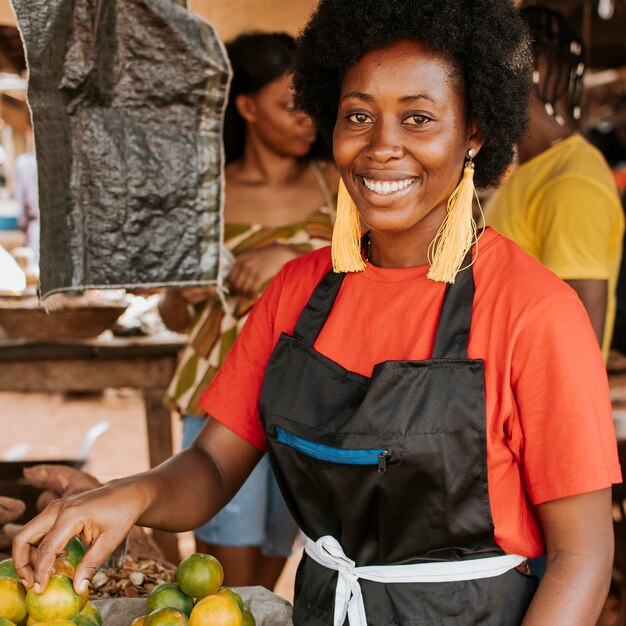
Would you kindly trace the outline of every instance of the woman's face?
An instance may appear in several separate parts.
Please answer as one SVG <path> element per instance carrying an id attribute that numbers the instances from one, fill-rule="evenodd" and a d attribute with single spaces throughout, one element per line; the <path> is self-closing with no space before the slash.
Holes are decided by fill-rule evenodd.
<path id="1" fill-rule="evenodd" d="M 240 112 L 248 124 L 248 129 L 256 135 L 258 139 L 274 151 L 285 156 L 296 157 L 305 156 L 310 150 L 317 136 L 316 128 L 310 118 L 301 112 L 295 112 L 293 106 L 293 94 L 291 82 L 291 74 L 286 74 L 266 85 L 254 94 L 239 97 L 241 100 L 239 106 Z"/>
<path id="2" fill-rule="evenodd" d="M 370 51 L 348 70 L 343 83 L 333 141 L 334 156 L 343 180 L 365 223 L 374 231 L 398 232 L 413 228 L 431 227 L 436 231 L 445 214 L 448 198 L 458 183 L 467 149 L 481 147 L 475 127 L 466 121 L 463 83 L 453 63 L 444 56 L 431 51 L 417 41 L 400 41 L 388 48 Z"/>

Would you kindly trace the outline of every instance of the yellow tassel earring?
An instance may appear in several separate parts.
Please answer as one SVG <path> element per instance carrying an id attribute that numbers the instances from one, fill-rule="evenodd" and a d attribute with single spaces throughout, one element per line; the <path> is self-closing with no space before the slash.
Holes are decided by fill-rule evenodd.
<path id="1" fill-rule="evenodd" d="M 333 231 L 331 249 L 333 268 L 336 273 L 363 271 L 366 267 L 361 254 L 361 228 L 358 210 L 348 192 L 342 179 L 340 179 L 338 191 L 336 218 Z"/>
<path id="2" fill-rule="evenodd" d="M 456 276 L 461 269 L 462 264 L 469 249 L 477 240 L 477 229 L 472 212 L 473 199 L 476 194 L 473 180 L 474 176 L 474 168 L 473 157 L 477 154 L 474 148 L 468 150 L 468 160 L 465 165 L 462 179 L 449 198 L 447 206 L 447 214 L 429 248 L 428 253 L 428 259 L 431 265 L 427 277 L 438 282 L 454 283 Z"/>

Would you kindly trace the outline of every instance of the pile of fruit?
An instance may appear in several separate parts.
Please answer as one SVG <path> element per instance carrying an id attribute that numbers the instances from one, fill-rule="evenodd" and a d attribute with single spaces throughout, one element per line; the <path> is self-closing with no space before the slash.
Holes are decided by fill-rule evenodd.
<path id="1" fill-rule="evenodd" d="M 130 626 L 255 626 L 255 621 L 251 612 L 245 609 L 242 599 L 232 588 L 221 588 L 223 580 L 223 569 L 218 560 L 208 554 L 196 553 L 183 560 L 178 567 L 176 574 L 176 584 L 161 584 L 156 586 L 147 598 L 147 615 L 136 618 Z"/>
<path id="2" fill-rule="evenodd" d="M 7 559 L 0 562 L 0 626 L 32 626 L 36 624 L 42 626 L 50 624 L 57 626 L 101 626 L 102 618 L 97 608 L 89 599 L 88 589 L 81 595 L 75 593 L 72 583 L 74 572 L 84 553 L 84 548 L 78 539 L 74 538 L 66 546 L 67 555 L 55 561 L 54 565 L 55 573 L 51 576 L 46 590 L 40 595 L 35 594 L 33 590 L 26 591 L 15 572 L 12 560 Z"/>
<path id="3" fill-rule="evenodd" d="M 176 582 L 161 582 L 151 587 L 147 600 L 147 614 L 134 620 L 131 626 L 255 626 L 255 620 L 251 612 L 245 609 L 242 599 L 232 588 L 222 588 L 223 569 L 218 560 L 208 554 L 196 553 L 183 560 L 175 572 Z M 72 579 L 76 568 L 84 554 L 84 547 L 78 538 L 73 538 L 66 546 L 66 555 L 54 562 L 55 573 L 51 576 L 46 590 L 40 596 L 32 590 L 26 591 L 15 572 L 11 558 L 0 562 L 0 626 L 102 626 L 102 618 L 96 607 L 89 599 L 89 590 L 79 595 L 73 590 Z M 105 575 L 100 570 L 93 581 L 96 587 L 98 574 Z"/>

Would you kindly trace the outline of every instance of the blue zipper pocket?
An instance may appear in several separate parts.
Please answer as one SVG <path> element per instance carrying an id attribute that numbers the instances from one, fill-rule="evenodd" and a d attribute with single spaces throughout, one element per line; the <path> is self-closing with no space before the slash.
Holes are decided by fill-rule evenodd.
<path id="1" fill-rule="evenodd" d="M 332 447 L 304 439 L 286 431 L 282 428 L 271 425 L 270 430 L 277 442 L 287 445 L 310 457 L 329 462 L 356 465 L 370 465 L 377 466 L 378 474 L 385 474 L 389 449 L 345 449 Z"/>

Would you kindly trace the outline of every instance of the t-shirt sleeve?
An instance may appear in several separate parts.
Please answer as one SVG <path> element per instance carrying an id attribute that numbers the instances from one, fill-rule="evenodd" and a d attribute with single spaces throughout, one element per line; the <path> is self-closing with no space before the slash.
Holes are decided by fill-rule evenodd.
<path id="1" fill-rule="evenodd" d="M 275 320 L 283 279 L 282 270 L 273 280 L 253 308 L 239 336 L 224 361 L 218 373 L 200 399 L 200 403 L 210 417 L 218 421 L 245 440 L 265 452 L 265 436 L 260 419 L 258 401 L 266 366 L 275 345 Z"/>
<path id="2" fill-rule="evenodd" d="M 574 175 L 559 177 L 547 187 L 537 205 L 535 230 L 539 233 L 540 261 L 560 277 L 567 280 L 582 279 L 608 280 L 611 263 L 609 258 L 611 242 L 615 231 L 620 228 L 621 210 L 616 199 L 602 186 L 590 179 Z"/>
<path id="3" fill-rule="evenodd" d="M 532 315 L 515 340 L 511 370 L 511 380 L 522 436 L 521 469 L 527 492 L 533 504 L 607 488 L 621 479 L 606 370 L 598 344 L 583 306 L 573 292 L 553 296 Z"/>

